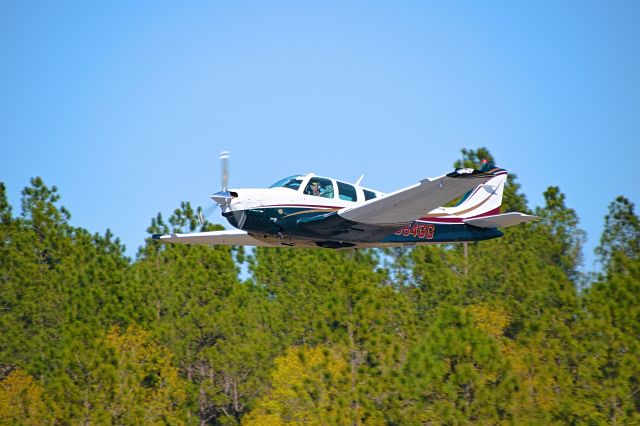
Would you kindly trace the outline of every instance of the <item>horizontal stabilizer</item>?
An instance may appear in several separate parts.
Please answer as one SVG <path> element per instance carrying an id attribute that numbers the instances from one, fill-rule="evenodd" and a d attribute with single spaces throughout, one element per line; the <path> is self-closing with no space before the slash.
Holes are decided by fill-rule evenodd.
<path id="1" fill-rule="evenodd" d="M 481 217 L 468 219 L 464 219 L 463 222 L 470 225 L 482 228 L 501 228 L 508 227 L 539 219 L 539 217 L 517 212 L 512 212 L 501 214 Z"/>
<path id="2" fill-rule="evenodd" d="M 251 237 L 247 232 L 239 230 L 226 230 L 222 231 L 214 231 L 184 234 L 170 234 L 162 235 L 156 234 L 152 236 L 153 239 L 165 243 L 197 244 L 206 245 L 225 245 L 248 246 L 271 246 L 271 245 Z"/>

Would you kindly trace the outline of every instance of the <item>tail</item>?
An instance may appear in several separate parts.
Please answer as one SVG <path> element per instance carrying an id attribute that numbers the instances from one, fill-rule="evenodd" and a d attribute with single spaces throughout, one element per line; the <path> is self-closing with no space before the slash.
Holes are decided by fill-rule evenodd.
<path id="1" fill-rule="evenodd" d="M 506 170 L 497 168 L 492 168 L 486 171 L 496 174 L 493 178 L 465 194 L 461 200 L 456 206 L 442 208 L 449 215 L 462 219 L 465 224 L 481 228 L 503 228 L 539 219 L 539 217 L 516 212 L 500 213 L 502 202 L 504 187 L 506 183 L 508 174 Z"/>
<path id="2" fill-rule="evenodd" d="M 468 192 L 462 197 L 458 204 L 452 207 L 443 207 L 444 213 L 463 219 L 467 219 L 495 215 L 499 214 L 502 201 L 504 188 L 507 178 L 507 171 L 503 169 L 495 168 L 488 171 L 495 175 L 492 179 Z"/>

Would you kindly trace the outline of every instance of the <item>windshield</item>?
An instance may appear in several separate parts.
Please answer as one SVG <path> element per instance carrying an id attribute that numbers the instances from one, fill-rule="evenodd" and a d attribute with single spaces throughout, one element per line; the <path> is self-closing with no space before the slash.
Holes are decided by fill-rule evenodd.
<path id="1" fill-rule="evenodd" d="M 270 188 L 282 187 L 289 188 L 294 190 L 298 190 L 302 182 L 302 176 L 298 175 L 293 175 L 282 179 L 276 182 L 269 187 Z"/>

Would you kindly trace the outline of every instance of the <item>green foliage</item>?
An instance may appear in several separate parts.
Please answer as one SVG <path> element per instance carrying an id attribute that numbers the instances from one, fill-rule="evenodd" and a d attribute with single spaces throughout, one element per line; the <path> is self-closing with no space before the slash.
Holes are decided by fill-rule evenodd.
<path id="1" fill-rule="evenodd" d="M 27 367 L 42 360 L 40 348 L 48 348 L 52 345 L 44 343 L 58 341 L 58 331 L 67 319 L 68 296 L 62 284 L 69 272 L 61 263 L 68 257 L 71 251 L 70 238 L 73 231 L 66 221 L 69 216 L 64 208 L 58 208 L 54 203 L 59 199 L 55 187 L 49 190 L 39 177 L 31 180 L 32 185 L 23 191 L 23 210 L 22 217 L 15 219 L 9 217 L 9 212 L 5 208 L 3 221 L 0 227 L 0 256 L 2 266 L 0 300 L 0 325 L 3 331 L 0 335 L 0 364 L 6 369 L 17 367 Z"/>
<path id="2" fill-rule="evenodd" d="M 583 416 L 593 422 L 616 424 L 634 424 L 640 422 L 640 253 L 638 247 L 638 218 L 633 211 L 633 205 L 623 197 L 618 197 L 610 206 L 598 251 L 606 269 L 606 275 L 587 289 L 583 302 L 584 312 L 580 322 L 579 339 L 582 344 L 578 390 L 585 400 L 590 402 Z"/>
<path id="3" fill-rule="evenodd" d="M 635 260 L 624 273 L 612 273 L 607 281 L 595 283 L 584 298 L 586 312 L 579 329 L 582 346 L 582 356 L 580 360 L 580 380 L 577 387 L 584 398 L 591 403 L 584 416 L 598 422 L 613 424 L 634 424 L 640 422 L 640 326 L 638 320 L 640 316 L 640 261 Z"/>
<path id="4" fill-rule="evenodd" d="M 547 189 L 544 193 L 546 207 L 536 209 L 536 214 L 542 218 L 541 226 L 549 235 L 549 239 L 554 245 L 548 252 L 551 256 L 550 261 L 561 267 L 567 276 L 574 280 L 578 279 L 578 268 L 582 261 L 582 247 L 586 239 L 585 233 L 577 227 L 579 220 L 574 210 L 569 208 L 565 204 L 565 196 L 558 187 L 552 186 Z"/>
<path id="5" fill-rule="evenodd" d="M 517 379 L 495 340 L 488 334 L 475 326 L 471 315 L 466 311 L 456 308 L 447 308 L 439 311 L 434 317 L 423 338 L 418 341 L 409 354 L 398 379 L 400 391 L 396 403 L 398 407 L 389 420 L 396 424 L 455 424 L 474 423 L 491 424 L 512 421 L 513 415 L 511 405 L 518 386 Z"/>
<path id="6" fill-rule="evenodd" d="M 640 226 L 632 202 L 620 196 L 610 205 L 598 251 L 604 271 L 588 289 L 577 291 L 584 234 L 563 193 L 555 186 L 544 192 L 545 205 L 534 209 L 541 221 L 506 229 L 503 238 L 478 243 L 394 249 L 384 251 L 258 248 L 249 255 L 238 248 L 162 245 L 148 237 L 134 261 L 125 257 L 123 245 L 109 230 L 99 235 L 72 226 L 55 188 L 34 177 L 23 193 L 21 212 L 15 217 L 0 182 L 0 424 L 412 424 L 635 424 L 640 422 Z M 221 229 L 210 223 L 199 224 L 197 209 L 184 202 L 166 220 L 159 214 L 151 219 L 149 234 Z M 508 210 L 529 211 L 512 176 L 505 191 Z M 464 151 L 456 166 L 479 167 L 481 159 L 495 160 L 485 148 Z M 239 262 L 249 261 L 251 278 L 241 283 Z"/>
<path id="7" fill-rule="evenodd" d="M 20 369 L 16 369 L 10 373 L 7 377 L 0 381 L 0 425 L 19 425 L 23 426 L 53 424 L 54 420 L 54 413 L 50 412 L 44 399 L 43 388 L 30 376 Z"/>
<path id="8" fill-rule="evenodd" d="M 3 182 L 0 182 L 0 220 L 3 224 L 7 224 L 11 222 L 12 218 L 12 210 L 7 198 L 6 192 L 6 188 Z"/>
<path id="9" fill-rule="evenodd" d="M 284 354 L 275 360 L 275 369 L 271 376 L 272 389 L 256 403 L 256 408 L 243 419 L 243 425 L 285 424 L 299 424 L 316 425 L 349 423 L 349 408 L 336 402 L 347 398 L 350 388 L 349 365 L 342 355 L 340 350 L 319 347 L 311 348 L 304 346 L 288 348 Z"/>
<path id="10" fill-rule="evenodd" d="M 132 286 L 140 299 L 138 311 L 144 313 L 139 320 L 152 330 L 155 336 L 174 353 L 182 375 L 188 379 L 188 403 L 200 422 L 236 423 L 248 409 L 249 405 L 266 387 L 271 364 L 281 348 L 278 341 L 271 338 L 269 304 L 264 291 L 248 283 L 242 285 L 238 280 L 238 270 L 233 258 L 233 251 L 227 247 L 212 248 L 200 246 L 161 245 L 149 238 L 138 254 L 138 260 L 132 267 Z M 153 220 L 148 232 L 192 232 L 199 228 L 196 211 L 186 202 L 169 217 L 167 225 L 160 214 Z M 205 222 L 199 230 L 213 230 L 222 228 Z"/>
<path id="11" fill-rule="evenodd" d="M 81 391 L 71 393 L 67 392 L 67 396 L 63 401 L 69 417 L 86 424 L 120 424 L 127 425 L 150 424 L 182 424 L 183 401 L 185 397 L 184 385 L 172 363 L 172 355 L 164 348 L 153 341 L 149 333 L 136 326 L 131 326 L 124 331 L 115 325 L 109 329 L 106 334 L 85 343 L 85 349 L 75 348 L 80 351 L 70 361 L 66 367 L 69 383 L 68 388 L 74 386 Z"/>
<path id="12" fill-rule="evenodd" d="M 619 270 L 624 267 L 625 259 L 630 260 L 636 259 L 640 252 L 640 221 L 634 210 L 634 204 L 624 197 L 619 195 L 610 205 L 608 213 L 605 217 L 605 223 L 603 232 L 600 240 L 600 244 L 596 249 L 596 253 L 606 271 L 613 270 L 611 271 Z"/>
<path id="13" fill-rule="evenodd" d="M 272 300 L 273 307 L 277 314 L 277 333 L 283 336 L 287 346 L 298 345 L 338 345 L 346 351 L 344 357 L 349 361 L 349 394 L 343 395 L 338 404 L 348 407 L 349 417 L 356 423 L 382 421 L 384 409 L 382 402 L 392 385 L 392 377 L 408 350 L 408 345 L 415 337 L 415 319 L 410 301 L 406 295 L 398 292 L 388 285 L 388 275 L 376 270 L 377 260 L 372 252 L 362 251 L 331 251 L 318 249 L 295 251 L 283 249 L 257 249 L 252 270 L 259 285 L 267 290 Z"/>

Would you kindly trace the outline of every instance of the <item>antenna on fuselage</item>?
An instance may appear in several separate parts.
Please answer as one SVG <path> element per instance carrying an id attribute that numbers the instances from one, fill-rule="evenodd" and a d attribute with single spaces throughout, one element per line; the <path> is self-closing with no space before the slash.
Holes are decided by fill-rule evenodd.
<path id="1" fill-rule="evenodd" d="M 357 180 L 355 183 L 356 186 L 359 186 L 363 179 L 365 175 L 363 173 Z"/>

